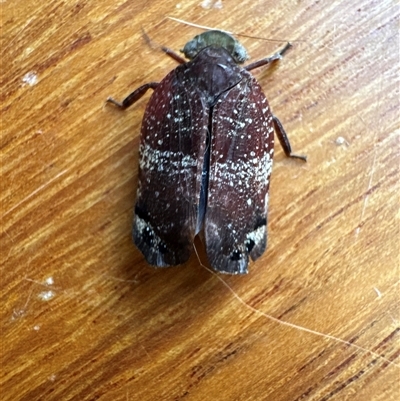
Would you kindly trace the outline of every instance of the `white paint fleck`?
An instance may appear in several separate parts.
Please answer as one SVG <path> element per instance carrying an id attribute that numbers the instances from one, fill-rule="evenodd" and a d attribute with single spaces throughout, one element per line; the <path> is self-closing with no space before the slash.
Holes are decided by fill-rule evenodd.
<path id="1" fill-rule="evenodd" d="M 13 321 L 23 316 L 25 313 L 26 312 L 25 309 L 14 309 L 12 313 L 11 320 L 12 321 Z"/>
<path id="2" fill-rule="evenodd" d="M 43 301 L 48 301 L 54 297 L 55 295 L 56 294 L 52 291 L 50 290 L 48 291 L 44 291 L 40 293 L 39 293 L 38 297 Z"/>
<path id="3" fill-rule="evenodd" d="M 34 329 L 32 330 L 39 331 L 41 327 L 39 326 L 41 325 L 36 325 L 32 328 Z"/>
<path id="4" fill-rule="evenodd" d="M 54 281 L 53 277 L 48 277 L 45 281 L 46 284 L 49 285 L 53 285 L 54 283 Z"/>
<path id="5" fill-rule="evenodd" d="M 348 146 L 349 146 L 349 144 L 347 140 L 343 137 L 339 136 L 336 140 L 335 142 L 337 146 L 340 146 L 344 144 Z"/>
<path id="6" fill-rule="evenodd" d="M 24 49 L 23 53 L 24 57 L 26 57 L 30 54 L 35 50 L 33 47 L 28 47 Z M 4 3 L 7 1 L 5 0 L 0 0 L 0 3 Z"/>
<path id="7" fill-rule="evenodd" d="M 23 83 L 27 84 L 31 86 L 33 86 L 37 84 L 38 80 L 38 78 L 35 72 L 31 71 L 31 72 L 26 73 L 22 79 Z"/>
<path id="8" fill-rule="evenodd" d="M 216 0 L 218 1 L 212 0 L 203 0 L 200 4 L 202 8 L 207 9 L 212 9 L 210 8 L 218 9 L 222 9 L 223 7 L 222 0 Z"/>

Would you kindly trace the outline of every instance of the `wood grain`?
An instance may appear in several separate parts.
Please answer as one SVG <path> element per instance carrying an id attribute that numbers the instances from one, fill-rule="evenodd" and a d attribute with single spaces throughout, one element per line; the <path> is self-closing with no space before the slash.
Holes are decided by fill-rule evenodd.
<path id="1" fill-rule="evenodd" d="M 259 1 L 187 1 L 174 4 L 160 1 L 6 1 L 1 2 L 2 16 L 1 108 L 2 112 L 1 159 L 1 394 L 3 400 L 265 400 L 399 400 L 399 107 L 399 7 L 396 1 L 383 0 L 271 2 Z M 308 154 L 307 165 L 286 158 L 277 145 L 270 195 L 268 250 L 245 277 L 221 276 L 227 286 L 201 266 L 195 252 L 187 265 L 159 270 L 149 267 L 129 239 L 137 176 L 137 159 L 140 123 L 148 95 L 125 113 L 103 104 L 109 94 L 120 99 L 145 82 L 161 80 L 176 64 L 144 42 L 141 31 L 142 26 L 153 41 L 177 50 L 202 30 L 167 19 L 169 15 L 195 23 L 259 37 L 283 40 L 276 42 L 241 37 L 254 61 L 273 52 L 289 39 L 295 46 L 275 67 L 255 71 L 272 107 L 289 134 L 295 152 Z"/>

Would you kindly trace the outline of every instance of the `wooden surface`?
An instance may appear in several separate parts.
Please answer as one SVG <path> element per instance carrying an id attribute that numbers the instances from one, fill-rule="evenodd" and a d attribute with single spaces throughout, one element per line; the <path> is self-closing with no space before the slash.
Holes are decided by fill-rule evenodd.
<path id="1" fill-rule="evenodd" d="M 399 7 L 396 1 L 381 0 L 272 2 L 260 1 L 182 1 L 178 3 L 155 1 L 3 1 L 2 6 L 2 41 L 1 104 L 2 115 L 1 158 L 1 394 L 2 400 L 275 400 L 399 400 L 399 395 L 399 154 Z M 278 65 L 254 72 L 263 87 L 273 109 L 286 128 L 295 151 L 309 155 L 307 165 L 286 158 L 277 144 L 270 196 L 268 249 L 261 259 L 251 265 L 249 275 L 242 277 L 221 276 L 227 286 L 199 264 L 196 254 L 182 267 L 159 270 L 149 267 L 131 241 L 130 232 L 137 179 L 137 159 L 140 125 L 148 95 L 125 113 L 103 104 L 109 94 L 120 99 L 144 82 L 160 80 L 177 64 L 142 40 L 141 26 L 154 41 L 177 50 L 202 30 L 167 19 L 168 15 L 205 25 L 265 38 L 282 39 L 281 43 L 241 37 L 254 61 L 272 53 L 289 39 L 295 46 Z"/>

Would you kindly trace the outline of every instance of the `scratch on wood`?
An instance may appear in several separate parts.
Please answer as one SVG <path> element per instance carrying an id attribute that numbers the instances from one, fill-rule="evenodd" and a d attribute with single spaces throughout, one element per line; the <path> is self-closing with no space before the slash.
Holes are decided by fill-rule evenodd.
<path id="1" fill-rule="evenodd" d="M 69 169 L 65 169 L 51 179 L 47 182 L 36 189 L 31 193 L 20 201 L 3 214 L 3 217 L 10 213 L 26 201 L 32 197 L 45 188 L 58 178 L 66 173 Z"/>
<path id="2" fill-rule="evenodd" d="M 360 224 L 361 226 L 364 217 L 368 202 L 368 199 L 370 194 L 369 192 L 372 186 L 372 180 L 375 172 L 376 166 L 377 149 L 374 146 L 374 156 L 373 158 L 372 165 L 369 176 L 369 180 L 367 189 L 366 194 L 364 198 L 363 206 L 360 219 Z M 357 237 L 361 229 L 360 226 L 356 229 L 356 235 Z M 375 134 L 373 143 L 375 143 L 375 140 L 376 134 Z"/>

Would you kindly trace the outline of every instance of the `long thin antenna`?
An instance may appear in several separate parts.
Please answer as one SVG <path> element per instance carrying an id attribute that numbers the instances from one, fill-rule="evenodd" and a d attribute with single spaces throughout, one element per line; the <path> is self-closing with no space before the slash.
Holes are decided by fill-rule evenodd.
<path id="1" fill-rule="evenodd" d="M 183 24 L 195 27 L 206 30 L 215 30 L 216 28 L 209 27 L 192 23 L 176 18 L 175 17 L 167 16 L 167 18 Z M 219 30 L 227 33 L 233 35 L 234 33 L 225 30 L 219 29 L 217 30 Z"/>
<path id="2" fill-rule="evenodd" d="M 221 29 L 217 29 L 219 30 L 226 33 L 237 36 L 266 41 L 273 42 L 308 42 L 304 40 L 298 40 L 276 39 L 267 39 L 262 37 L 247 35 L 248 34 L 235 33 Z M 200 25 L 188 22 L 187 21 L 176 18 L 175 17 L 167 16 L 167 18 L 186 25 L 206 30 L 215 30 L 216 28 Z"/>
<path id="3" fill-rule="evenodd" d="M 276 323 L 311 334 L 320 337 L 328 339 L 348 346 L 352 348 L 369 354 L 373 356 L 399 368 L 400 365 L 372 350 L 363 347 L 329 334 L 327 334 L 314 330 L 286 321 L 280 319 L 270 315 L 266 313 L 259 309 L 255 308 L 249 304 L 235 292 L 231 286 L 222 278 L 218 274 L 207 267 L 202 263 L 199 257 L 195 244 L 193 244 L 194 249 L 198 259 L 200 266 L 206 270 L 220 281 L 232 294 L 238 301 L 248 309 L 253 312 L 262 316 Z"/>

